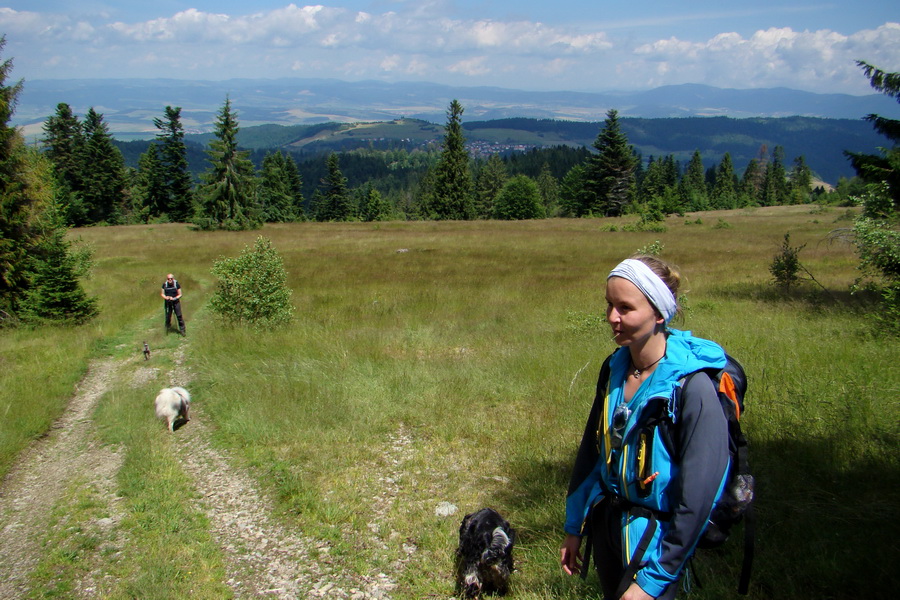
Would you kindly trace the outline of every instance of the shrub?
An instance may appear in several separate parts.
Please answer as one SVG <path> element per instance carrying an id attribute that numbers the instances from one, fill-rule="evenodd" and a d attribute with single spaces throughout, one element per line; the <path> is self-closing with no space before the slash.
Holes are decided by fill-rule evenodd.
<path id="1" fill-rule="evenodd" d="M 643 255 L 656 256 L 660 256 L 664 248 L 664 244 L 659 241 L 660 240 L 655 240 L 654 242 L 643 247 L 638 249 L 637 254 Z"/>
<path id="2" fill-rule="evenodd" d="M 221 258 L 213 264 L 212 273 L 219 279 L 216 290 L 210 301 L 211 309 L 232 325 L 247 324 L 258 327 L 276 326 L 287 322 L 292 318 L 291 290 L 286 286 L 286 274 L 281 257 L 268 239 L 259 236 L 251 249 L 248 245 L 237 258 Z"/>
<path id="3" fill-rule="evenodd" d="M 784 239 L 781 252 L 774 257 L 769 269 L 770 273 L 773 275 L 774 283 L 780 287 L 786 292 L 801 279 L 799 273 L 802 267 L 799 260 L 799 253 L 805 245 L 794 247 L 790 247 L 790 235 L 786 232 Z"/>
<path id="4" fill-rule="evenodd" d="M 539 188 L 533 179 L 525 175 L 518 175 L 507 181 L 495 201 L 494 216 L 499 219 L 514 220 L 545 218 L 545 211 Z"/>
<path id="5" fill-rule="evenodd" d="M 900 334 L 900 225 L 900 216 L 890 210 L 890 198 L 886 184 L 872 185 L 869 192 L 862 197 L 863 213 L 855 221 L 853 231 L 854 239 L 860 259 L 860 271 L 880 281 L 881 302 L 878 310 L 872 313 L 878 330 L 893 334 Z"/>

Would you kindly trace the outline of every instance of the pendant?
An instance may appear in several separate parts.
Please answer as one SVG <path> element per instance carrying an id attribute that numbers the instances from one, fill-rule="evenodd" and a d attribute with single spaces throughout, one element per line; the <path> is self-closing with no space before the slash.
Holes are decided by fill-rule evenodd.
<path id="1" fill-rule="evenodd" d="M 633 376 L 636 380 L 637 379 L 640 377 L 641 371 L 637 369 L 636 368 L 633 372 Z"/>

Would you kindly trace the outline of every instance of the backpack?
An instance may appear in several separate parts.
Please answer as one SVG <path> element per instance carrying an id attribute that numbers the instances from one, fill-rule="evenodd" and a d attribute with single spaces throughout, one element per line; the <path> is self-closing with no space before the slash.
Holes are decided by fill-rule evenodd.
<path id="1" fill-rule="evenodd" d="M 742 365 L 726 352 L 726 366 L 719 370 L 704 370 L 716 386 L 718 397 L 728 424 L 730 463 L 725 485 L 697 547 L 706 549 L 720 547 L 728 538 L 732 527 L 744 519 L 744 555 L 738 590 L 741 595 L 747 595 L 754 550 L 754 520 L 753 506 L 755 482 L 749 467 L 749 452 L 748 441 L 741 431 L 740 420 L 745 408 L 744 399 L 747 388 L 747 378 Z M 681 406 L 681 392 L 695 373 L 682 379 L 676 393 L 676 408 Z"/>

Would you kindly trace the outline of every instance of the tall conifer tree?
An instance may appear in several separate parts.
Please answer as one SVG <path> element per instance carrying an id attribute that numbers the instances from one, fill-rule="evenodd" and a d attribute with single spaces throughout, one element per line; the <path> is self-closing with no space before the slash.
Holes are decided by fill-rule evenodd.
<path id="1" fill-rule="evenodd" d="M 68 104 L 59 103 L 55 114 L 49 117 L 43 127 L 44 135 L 42 139 L 45 155 L 50 159 L 56 184 L 56 194 L 65 216 L 68 225 L 83 225 L 89 223 L 83 204 L 82 195 L 85 185 L 84 175 L 85 153 L 85 137 L 81 123 Z"/>
<path id="2" fill-rule="evenodd" d="M 0 322 L 5 322 L 15 316 L 30 316 L 35 314 L 44 317 L 81 321 L 96 313 L 94 301 L 86 298 L 78 282 L 79 273 L 65 237 L 66 231 L 63 219 L 54 202 L 51 164 L 46 156 L 26 146 L 17 128 L 9 126 L 22 85 L 21 81 L 11 85 L 6 85 L 12 66 L 12 59 L 0 62 Z M 52 314 L 41 313 L 41 306 L 52 305 Z M 5 38 L 0 35 L 0 51 L 5 45 Z"/>
<path id="3" fill-rule="evenodd" d="M 23 84 L 19 81 L 11 85 L 6 84 L 12 68 L 12 60 L 8 59 L 0 63 L 0 322 L 16 310 L 20 293 L 28 284 L 27 259 L 34 251 L 40 240 L 39 216 L 47 199 L 39 194 L 40 179 L 34 177 L 34 171 L 29 163 L 27 149 L 17 129 L 9 125 Z M 0 37 L 0 51 L 5 45 L 5 37 Z"/>
<path id="4" fill-rule="evenodd" d="M 716 169 L 712 194 L 712 207 L 715 209 L 728 209 L 737 207 L 737 196 L 736 179 L 731 158 L 730 153 L 726 152 Z"/>
<path id="5" fill-rule="evenodd" d="M 212 229 L 245 230 L 259 227 L 261 223 L 255 200 L 254 169 L 252 162 L 248 159 L 249 152 L 238 150 L 237 137 L 239 129 L 237 117 L 231 107 L 230 99 L 226 98 L 224 105 L 218 114 L 215 126 L 215 139 L 210 142 L 207 153 L 211 168 L 203 174 L 204 184 L 199 191 L 201 212 L 195 219 L 195 224 L 201 228 Z"/>
<path id="6" fill-rule="evenodd" d="M 608 111 L 604 126 L 593 145 L 599 152 L 589 158 L 585 172 L 587 190 L 591 198 L 590 213 L 597 215 L 616 216 L 622 214 L 631 200 L 635 175 L 636 162 L 633 150 L 619 124 L 617 111 L 613 109 Z"/>
<path id="7" fill-rule="evenodd" d="M 136 200 L 140 202 L 140 220 L 146 222 L 152 217 L 156 217 L 167 212 L 169 204 L 169 191 L 165 174 L 159 158 L 158 144 L 151 142 L 145 152 L 140 155 L 138 164 Z"/>
<path id="8" fill-rule="evenodd" d="M 120 222 L 126 184 L 124 157 L 115 145 L 101 114 L 91 107 L 85 117 L 83 128 L 85 139 L 85 147 L 83 168 L 84 182 L 83 200 L 87 217 L 89 223 L 99 223 L 104 222 L 112 224 Z"/>
<path id="9" fill-rule="evenodd" d="M 259 199 L 263 220 L 267 222 L 288 222 L 297 220 L 302 217 L 302 206 L 301 181 L 296 164 L 290 156 L 279 151 L 265 155 L 262 166 L 259 175 Z"/>
<path id="10" fill-rule="evenodd" d="M 349 192 L 347 186 L 347 180 L 343 175 L 339 166 L 339 159 L 337 153 L 331 153 L 327 160 L 327 173 L 318 192 L 318 204 L 316 212 L 316 221 L 344 221 L 352 218 Z"/>
<path id="11" fill-rule="evenodd" d="M 193 205 L 192 183 L 188 164 L 186 147 L 184 141 L 184 129 L 180 119 L 182 107 L 165 106 L 165 118 L 154 119 L 154 125 L 159 131 L 157 138 L 161 145 L 159 156 L 159 161 L 164 177 L 166 192 L 166 203 L 158 208 L 161 213 L 166 213 L 172 221 L 181 222 L 189 220 L 192 215 Z M 158 212 L 153 216 L 159 216 Z"/>
<path id="12" fill-rule="evenodd" d="M 473 183 L 469 165 L 469 156 L 466 149 L 461 120 L 464 109 L 459 101 L 454 99 L 448 107 L 443 150 L 434 171 L 434 184 L 432 196 L 426 204 L 429 213 L 437 219 L 448 219 L 465 220 L 474 218 L 475 214 L 473 198 Z"/>
<path id="13" fill-rule="evenodd" d="M 709 207 L 708 196 L 705 173 L 701 156 L 699 150 L 695 150 L 686 172 L 681 181 L 681 192 L 683 206 L 691 210 L 705 210 Z"/>
<path id="14" fill-rule="evenodd" d="M 892 205 L 891 211 L 895 213 L 900 210 L 900 120 L 892 119 L 875 114 L 869 114 L 864 118 L 871 123 L 876 131 L 888 138 L 892 146 L 881 150 L 880 154 L 867 154 L 844 151 L 859 176 L 868 183 L 884 182 L 887 186 Z M 900 72 L 889 72 L 863 61 L 857 61 L 857 65 L 862 69 L 872 88 L 900 102 Z"/>
<path id="15" fill-rule="evenodd" d="M 476 213 L 479 218 L 489 219 L 493 216 L 495 201 L 502 190 L 508 178 L 506 165 L 498 154 L 491 154 L 480 170 L 475 182 L 476 198 Z"/>

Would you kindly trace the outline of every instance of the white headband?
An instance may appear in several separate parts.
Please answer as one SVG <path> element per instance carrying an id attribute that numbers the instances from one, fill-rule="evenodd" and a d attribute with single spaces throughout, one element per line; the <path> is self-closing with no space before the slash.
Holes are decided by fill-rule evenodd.
<path id="1" fill-rule="evenodd" d="M 676 299 L 668 287 L 656 273 L 640 260 L 632 259 L 626 259 L 618 265 L 610 272 L 608 279 L 612 277 L 622 277 L 637 286 L 659 312 L 667 323 L 673 318 L 677 310 Z"/>

